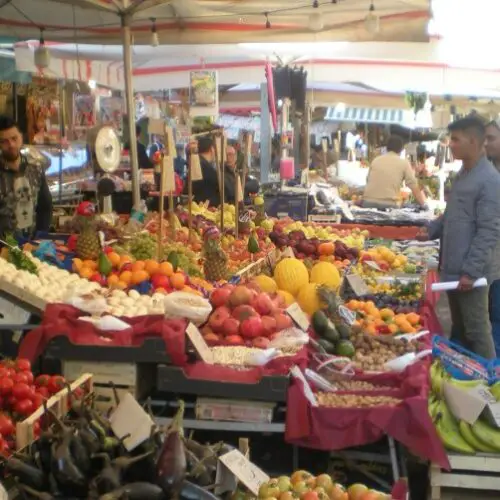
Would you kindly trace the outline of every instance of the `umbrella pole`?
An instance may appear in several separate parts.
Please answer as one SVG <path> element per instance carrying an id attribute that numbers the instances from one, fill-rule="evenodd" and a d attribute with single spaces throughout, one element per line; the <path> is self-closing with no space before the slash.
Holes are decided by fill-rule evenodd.
<path id="1" fill-rule="evenodd" d="M 138 210 L 140 206 L 140 196 L 139 169 L 137 151 L 137 140 L 135 128 L 135 102 L 132 81 L 132 64 L 131 41 L 131 33 L 130 24 L 131 18 L 129 14 L 125 13 L 121 15 L 124 72 L 125 89 L 126 99 L 128 124 L 129 132 L 131 169 L 132 179 L 132 191 L 133 207 Z"/>

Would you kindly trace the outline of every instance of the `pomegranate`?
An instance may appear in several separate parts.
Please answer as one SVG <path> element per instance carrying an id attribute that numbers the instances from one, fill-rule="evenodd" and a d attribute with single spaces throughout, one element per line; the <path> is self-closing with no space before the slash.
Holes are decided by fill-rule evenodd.
<path id="1" fill-rule="evenodd" d="M 213 329 L 214 332 L 221 332 L 222 330 L 224 321 L 232 315 L 230 311 L 227 307 L 223 306 L 216 309 L 211 315 L 208 322 L 209 326 Z"/>
<path id="2" fill-rule="evenodd" d="M 229 302 L 232 307 L 235 307 L 251 303 L 252 298 L 252 293 L 250 289 L 243 285 L 239 285 L 232 291 L 229 297 Z"/>
<path id="3" fill-rule="evenodd" d="M 275 317 L 266 315 L 262 317 L 263 330 L 263 334 L 267 337 L 271 336 L 272 334 L 276 332 L 277 323 Z"/>
<path id="4" fill-rule="evenodd" d="M 226 336 L 237 335 L 239 331 L 240 323 L 236 318 L 232 317 L 228 317 L 223 323 L 222 327 L 222 331 Z"/>
<path id="5" fill-rule="evenodd" d="M 244 341 L 242 337 L 239 335 L 231 335 L 224 338 L 226 345 L 235 346 L 239 346 L 244 345 Z"/>
<path id="6" fill-rule="evenodd" d="M 237 306 L 232 312 L 232 316 L 240 321 L 244 321 L 243 320 L 253 316 L 257 316 L 258 314 L 253 307 L 252 307 L 248 305 L 240 305 L 242 306 Z"/>
<path id="7" fill-rule="evenodd" d="M 212 346 L 220 344 L 221 339 L 220 338 L 218 335 L 212 332 L 213 333 L 208 333 L 203 335 L 203 337 L 206 343 L 210 346 Z"/>
<path id="8" fill-rule="evenodd" d="M 292 320 L 287 314 L 283 313 L 277 313 L 273 314 L 273 316 L 276 321 L 276 330 L 279 331 L 289 328 L 293 327 L 293 322 Z"/>
<path id="9" fill-rule="evenodd" d="M 270 342 L 268 338 L 262 337 L 257 337 L 252 340 L 252 346 L 256 348 L 265 349 L 267 349 L 269 345 Z"/>
<path id="10" fill-rule="evenodd" d="M 218 288 L 213 291 L 210 296 L 210 301 L 213 307 L 217 308 L 228 304 L 229 298 L 232 292 L 231 288 Z"/>
<path id="11" fill-rule="evenodd" d="M 247 338 L 254 338 L 262 336 L 263 330 L 263 326 L 261 318 L 258 316 L 252 316 L 242 321 L 240 325 L 240 333 L 242 337 Z"/>
<path id="12" fill-rule="evenodd" d="M 274 304 L 270 297 L 267 293 L 259 293 L 253 302 L 256 310 L 261 316 L 270 314 L 274 308 Z"/>

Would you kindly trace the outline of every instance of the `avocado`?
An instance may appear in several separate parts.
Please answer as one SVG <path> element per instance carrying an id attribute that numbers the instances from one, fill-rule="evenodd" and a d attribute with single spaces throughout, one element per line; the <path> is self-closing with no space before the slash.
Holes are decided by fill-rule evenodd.
<path id="1" fill-rule="evenodd" d="M 352 358 L 355 354 L 355 350 L 354 346 L 350 341 L 346 340 L 341 340 L 337 345 L 336 347 L 335 354 L 339 356 Z"/>
<path id="2" fill-rule="evenodd" d="M 337 324 L 337 330 L 341 340 L 348 340 L 350 339 L 351 329 L 346 325 L 342 323 Z"/>
<path id="3" fill-rule="evenodd" d="M 328 326 L 329 320 L 325 313 L 321 310 L 317 310 L 312 316 L 312 325 L 314 330 L 316 334 L 321 336 Z"/>
<path id="4" fill-rule="evenodd" d="M 326 339 L 322 338 L 317 341 L 320 346 L 329 354 L 335 354 L 336 350 L 334 343 L 333 343 Z"/>
<path id="5" fill-rule="evenodd" d="M 328 323 L 327 327 L 321 336 L 322 338 L 327 340 L 335 344 L 339 341 L 340 337 L 339 333 L 338 332 L 333 323 L 329 320 L 328 319 Z"/>
<path id="6" fill-rule="evenodd" d="M 168 256 L 167 260 L 172 266 L 175 272 L 177 269 L 179 265 L 179 257 L 176 251 L 171 251 Z"/>

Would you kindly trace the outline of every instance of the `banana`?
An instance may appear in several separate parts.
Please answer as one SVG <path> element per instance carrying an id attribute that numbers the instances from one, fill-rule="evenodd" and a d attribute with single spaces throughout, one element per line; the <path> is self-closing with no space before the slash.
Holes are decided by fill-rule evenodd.
<path id="1" fill-rule="evenodd" d="M 471 427 L 472 432 L 477 439 L 484 444 L 489 446 L 498 452 L 500 452 L 500 431 L 493 428 L 486 423 L 478 419 Z"/>
<path id="2" fill-rule="evenodd" d="M 436 429 L 439 436 L 444 445 L 448 450 L 457 452 L 462 454 L 475 455 L 475 449 L 466 442 L 459 432 L 458 427 L 455 423 L 455 429 L 450 429 L 449 427 L 445 426 L 442 420 L 439 420 L 436 425 Z"/>
<path id="3" fill-rule="evenodd" d="M 479 385 L 485 385 L 485 381 L 480 379 L 468 380 L 461 380 L 453 378 L 451 378 L 447 381 L 456 387 L 459 388 L 466 390 L 473 388 Z"/>
<path id="4" fill-rule="evenodd" d="M 431 386 L 433 393 L 437 395 L 441 395 L 443 390 L 443 385 L 445 374 L 442 366 L 439 360 L 435 360 L 431 366 L 430 372 Z"/>
<path id="5" fill-rule="evenodd" d="M 477 439 L 473 433 L 470 424 L 462 420 L 460 420 L 458 425 L 460 433 L 464 440 L 473 448 L 478 451 L 488 453 L 496 453 L 497 451 L 493 447 L 486 444 Z"/>
<path id="6" fill-rule="evenodd" d="M 489 388 L 491 393 L 495 398 L 498 401 L 500 401 L 500 382 L 497 382 L 494 384 Z"/>

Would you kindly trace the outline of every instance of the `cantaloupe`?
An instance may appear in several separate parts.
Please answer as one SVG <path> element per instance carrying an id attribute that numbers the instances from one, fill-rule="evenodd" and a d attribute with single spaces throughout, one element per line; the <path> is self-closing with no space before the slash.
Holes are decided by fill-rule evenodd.
<path id="1" fill-rule="evenodd" d="M 290 293 L 294 296 L 296 296 L 300 289 L 304 286 L 309 283 L 309 273 L 306 267 L 302 261 L 294 258 L 285 258 L 276 265 L 274 272 L 274 279 L 278 287 L 278 289 L 286 291 Z"/>
<path id="2" fill-rule="evenodd" d="M 337 291 L 340 286 L 341 280 L 339 272 L 336 266 L 329 262 L 323 261 L 314 265 L 311 271 L 311 275 L 310 279 L 311 283 L 315 283 L 319 285 L 323 285 Z"/>

